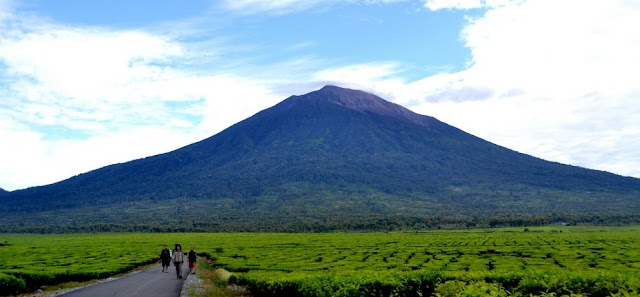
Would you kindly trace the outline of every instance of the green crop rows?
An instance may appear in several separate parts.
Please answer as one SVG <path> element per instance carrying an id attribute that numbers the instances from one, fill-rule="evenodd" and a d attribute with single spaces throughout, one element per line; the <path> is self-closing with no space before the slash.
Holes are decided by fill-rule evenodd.
<path id="1" fill-rule="evenodd" d="M 181 243 L 185 247 L 195 245 L 197 251 L 213 259 L 216 265 L 237 273 L 231 280 L 246 286 L 254 296 L 428 296 L 436 293 L 442 296 L 456 296 L 465 292 L 466 296 L 512 296 L 580 294 L 591 296 L 636 296 L 640 288 L 640 227 L 546 227 L 530 229 L 496 229 L 394 233 L 273 234 L 269 233 L 173 234 L 128 233 L 123 234 L 29 235 L 0 235 L 0 294 L 4 295 L 62 282 L 106 277 L 155 261 L 163 244 Z"/>

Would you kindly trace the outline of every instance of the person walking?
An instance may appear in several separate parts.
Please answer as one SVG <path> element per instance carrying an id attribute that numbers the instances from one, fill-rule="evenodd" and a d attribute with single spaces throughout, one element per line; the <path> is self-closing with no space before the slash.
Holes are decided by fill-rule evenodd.
<path id="1" fill-rule="evenodd" d="M 195 251 L 194 250 L 194 246 L 192 245 L 190 250 L 188 254 L 188 259 L 190 271 L 193 274 L 195 274 L 195 270 L 196 260 L 197 256 Z"/>
<path id="2" fill-rule="evenodd" d="M 182 279 L 182 265 L 184 261 L 183 260 L 183 253 L 182 248 L 180 244 L 176 244 L 175 247 L 173 254 L 173 262 L 176 268 L 176 272 L 177 276 L 178 279 Z"/>
<path id="3" fill-rule="evenodd" d="M 171 253 L 167 245 L 164 245 L 164 247 L 160 254 L 160 258 L 162 263 L 162 272 L 164 273 L 168 273 L 168 269 L 170 265 L 171 255 Z"/>

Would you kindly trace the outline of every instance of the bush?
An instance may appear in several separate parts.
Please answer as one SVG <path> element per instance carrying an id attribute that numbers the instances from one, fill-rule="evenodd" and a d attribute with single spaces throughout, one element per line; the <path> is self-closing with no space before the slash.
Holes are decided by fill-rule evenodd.
<path id="1" fill-rule="evenodd" d="M 482 297 L 486 296 L 501 297 L 505 297 L 509 294 L 498 284 L 492 283 L 487 283 L 483 281 L 479 281 L 467 283 L 460 281 L 447 281 L 436 286 L 435 296 L 440 297 Z"/>
<path id="2" fill-rule="evenodd" d="M 407 297 L 430 296 L 439 282 L 444 281 L 442 276 L 439 272 L 424 271 L 412 273 L 375 272 L 369 272 L 355 275 L 351 273 L 321 273 L 317 274 L 299 273 L 272 273 L 268 279 L 262 275 L 256 278 L 246 274 L 238 277 L 236 282 L 246 285 L 249 292 L 256 297 L 276 296 L 335 297 L 382 296 L 403 296 Z"/>
<path id="3" fill-rule="evenodd" d="M 41 286 L 51 285 L 56 283 L 56 277 L 53 273 L 39 272 L 29 272 L 23 271 L 21 272 L 10 272 L 10 275 L 23 280 L 29 288 L 37 288 Z"/>
<path id="4" fill-rule="evenodd" d="M 18 294 L 26 291 L 26 284 L 24 280 L 13 276 L 0 273 L 0 296 L 6 296 Z"/>
<path id="5" fill-rule="evenodd" d="M 561 296 L 575 294 L 584 294 L 593 297 L 601 297 L 610 296 L 615 293 L 620 292 L 626 292 L 636 290 L 640 284 L 635 280 L 633 276 L 627 277 L 624 275 L 614 273 L 602 274 L 604 273 L 591 274 L 587 273 L 581 274 L 568 274 L 546 273 L 539 272 L 525 275 L 514 291 L 524 295 L 538 295 L 548 293 L 555 293 Z"/>

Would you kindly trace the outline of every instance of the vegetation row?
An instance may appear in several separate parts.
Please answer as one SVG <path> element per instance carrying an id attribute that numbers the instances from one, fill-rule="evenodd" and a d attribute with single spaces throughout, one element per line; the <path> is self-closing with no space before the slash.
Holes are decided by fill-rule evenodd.
<path id="1" fill-rule="evenodd" d="M 216 268 L 224 268 L 235 273 L 230 281 L 243 285 L 255 296 L 458 296 L 452 292 L 468 292 L 459 296 L 511 296 L 581 294 L 585 296 L 636 296 L 640 286 L 640 226 L 616 227 L 556 227 L 503 228 L 415 232 L 360 233 L 117 233 L 40 235 L 32 234 L 0 234 L 0 295 L 10 295 L 68 282 L 102 278 L 131 270 L 135 267 L 155 262 L 163 245 L 181 244 L 185 246 L 195 245 L 196 251 L 210 258 Z"/>
<path id="2" fill-rule="evenodd" d="M 637 278 L 631 277 L 616 273 L 611 274 L 603 273 L 588 274 L 576 273 L 563 274 L 540 272 L 494 273 L 490 272 L 458 273 L 435 271 L 393 272 L 383 272 L 312 274 L 295 274 L 283 275 L 275 274 L 271 276 L 249 274 L 231 280 L 247 287 L 254 297 L 276 296 L 323 297 L 334 296 L 339 297 L 372 296 L 484 296 L 636 296 L 640 286 Z"/>

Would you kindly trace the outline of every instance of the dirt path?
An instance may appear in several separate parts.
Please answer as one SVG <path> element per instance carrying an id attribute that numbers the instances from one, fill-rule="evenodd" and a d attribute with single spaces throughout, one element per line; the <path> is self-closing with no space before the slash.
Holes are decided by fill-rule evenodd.
<path id="1" fill-rule="evenodd" d="M 168 273 L 162 273 L 160 265 L 156 265 L 151 268 L 110 281 L 97 284 L 57 296 L 72 297 L 127 297 L 131 296 L 146 297 L 175 297 L 179 296 L 182 288 L 183 282 L 189 272 L 188 264 L 183 262 L 183 279 L 177 279 L 175 268 L 172 264 Z"/>

